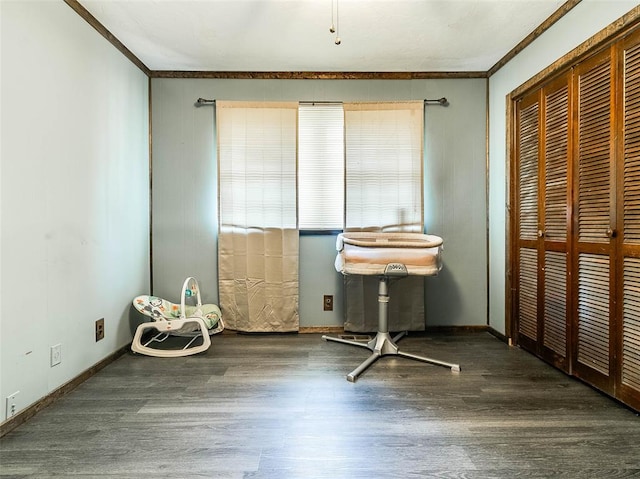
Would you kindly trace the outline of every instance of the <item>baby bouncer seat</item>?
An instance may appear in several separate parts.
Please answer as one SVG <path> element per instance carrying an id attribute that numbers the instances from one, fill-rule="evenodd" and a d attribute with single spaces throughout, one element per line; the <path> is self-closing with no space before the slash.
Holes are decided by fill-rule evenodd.
<path id="1" fill-rule="evenodd" d="M 207 350 L 211 344 L 210 335 L 221 332 L 224 328 L 220 308 L 214 304 L 202 304 L 200 291 L 197 280 L 192 277 L 188 277 L 183 284 L 181 296 L 181 303 L 178 305 L 156 296 L 142 295 L 133 299 L 133 306 L 142 314 L 152 319 L 139 325 L 136 330 L 131 347 L 133 352 L 159 357 L 180 357 L 199 353 Z M 177 348 L 162 348 L 150 347 L 155 343 L 162 343 L 171 336 L 185 337 L 189 340 L 184 346 Z M 142 344 L 143 333 L 150 329 L 155 329 L 158 333 Z M 187 297 L 195 298 L 196 305 L 186 305 Z M 202 338 L 202 345 L 196 342 L 197 338 Z"/>

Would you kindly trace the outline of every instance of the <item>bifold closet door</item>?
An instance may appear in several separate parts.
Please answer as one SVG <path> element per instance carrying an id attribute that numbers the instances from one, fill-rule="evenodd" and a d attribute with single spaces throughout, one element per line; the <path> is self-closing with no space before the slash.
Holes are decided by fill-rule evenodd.
<path id="1" fill-rule="evenodd" d="M 620 100 L 623 106 L 620 112 L 623 129 L 619 144 L 621 152 L 618 156 L 618 169 L 622 174 L 618 175 L 618 191 L 623 191 L 622 195 L 618 194 L 618 218 L 622 218 L 623 226 L 618 239 L 618 247 L 622 252 L 618 257 L 618 266 L 622 271 L 622 285 L 618 286 L 622 293 L 618 301 L 618 317 L 622 319 L 617 338 L 618 342 L 617 355 L 620 365 L 617 372 L 617 396 L 631 406 L 640 409 L 640 31 L 625 38 L 619 53 L 622 58 L 622 70 L 623 86 Z"/>
<path id="2" fill-rule="evenodd" d="M 541 148 L 543 161 L 541 162 L 542 206 L 541 229 L 539 233 L 542 243 L 543 256 L 540 271 L 541 276 L 543 301 L 542 314 L 542 338 L 540 346 L 541 356 L 563 370 L 568 370 L 569 366 L 568 356 L 569 324 L 568 307 L 571 296 L 569 286 L 569 260 L 568 251 L 569 223 L 568 216 L 571 197 L 568 180 L 570 176 L 571 166 L 569 107 L 569 76 L 566 74 L 542 88 L 542 143 Z"/>
<path id="3" fill-rule="evenodd" d="M 516 344 L 640 411 L 640 26 L 633 31 L 516 100 L 514 107 L 512 189 L 511 255 L 513 259 L 512 330 Z"/>
<path id="4" fill-rule="evenodd" d="M 568 366 L 567 354 L 568 296 L 568 208 L 570 193 L 568 180 L 569 168 L 569 99 L 568 76 L 565 75 L 518 102 L 516 120 L 517 190 L 516 194 L 518 243 L 516 252 L 517 262 L 517 341 L 519 345 L 561 368 L 567 370 Z"/>
<path id="5" fill-rule="evenodd" d="M 540 103 L 538 91 L 520 100 L 516 106 L 516 155 L 515 182 L 516 186 L 515 197 L 516 216 L 515 229 L 516 241 L 514 255 L 515 259 L 516 301 L 515 315 L 516 319 L 515 335 L 517 344 L 537 355 L 540 324 L 538 317 L 540 308 L 538 280 L 540 242 L 538 237 L 539 223 L 539 156 Z"/>
<path id="6" fill-rule="evenodd" d="M 613 394 L 613 375 L 615 358 L 613 344 L 616 329 L 615 300 L 615 281 L 616 275 L 614 258 L 616 229 L 615 220 L 615 165 L 613 161 L 615 140 L 613 127 L 612 94 L 614 67 L 610 48 L 576 66 L 574 77 L 574 90 L 577 95 L 575 116 L 576 120 L 575 144 L 576 148 L 574 171 L 574 228 L 576 232 L 573 254 L 573 316 L 572 367 L 574 374 L 606 392 Z"/>

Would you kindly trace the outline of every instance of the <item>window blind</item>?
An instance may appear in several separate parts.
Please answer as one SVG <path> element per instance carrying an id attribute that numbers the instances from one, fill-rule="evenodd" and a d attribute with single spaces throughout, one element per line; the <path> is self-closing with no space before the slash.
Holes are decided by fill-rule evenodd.
<path id="1" fill-rule="evenodd" d="M 219 172 L 219 217 L 221 226 L 297 228 L 296 174 L 297 152 L 297 118 L 298 104 L 293 102 L 274 102 L 262 103 L 217 101 L 216 106 Z"/>
<path id="2" fill-rule="evenodd" d="M 424 101 L 409 102 L 361 103 L 345 103 L 345 152 L 346 172 L 345 229 L 354 230 L 409 231 L 422 232 L 423 228 L 423 143 Z"/>
<path id="3" fill-rule="evenodd" d="M 298 132 L 299 150 L 298 174 L 299 229 L 318 230 L 334 230 L 343 228 L 344 212 L 344 111 L 341 103 L 301 103 L 299 107 Z"/>

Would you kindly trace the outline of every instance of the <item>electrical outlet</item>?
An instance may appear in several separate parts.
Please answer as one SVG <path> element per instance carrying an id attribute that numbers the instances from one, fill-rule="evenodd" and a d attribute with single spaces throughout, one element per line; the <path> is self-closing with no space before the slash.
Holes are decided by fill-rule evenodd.
<path id="1" fill-rule="evenodd" d="M 16 397 L 18 396 L 19 392 L 20 391 L 17 391 L 12 394 L 6 397 L 6 412 L 5 419 L 8 419 L 15 415 L 17 411 L 17 404 Z"/>
<path id="2" fill-rule="evenodd" d="M 95 321 L 95 340 L 96 342 L 102 340 L 104 337 L 105 332 L 104 329 L 104 318 L 101 318 Z"/>
<path id="3" fill-rule="evenodd" d="M 50 363 L 51 367 L 55 366 L 61 363 L 62 358 L 61 357 L 61 344 L 56 344 L 58 345 L 51 346 L 50 353 Z"/>
<path id="4" fill-rule="evenodd" d="M 333 311 L 333 295 L 324 295 L 323 303 L 323 307 L 324 311 Z"/>

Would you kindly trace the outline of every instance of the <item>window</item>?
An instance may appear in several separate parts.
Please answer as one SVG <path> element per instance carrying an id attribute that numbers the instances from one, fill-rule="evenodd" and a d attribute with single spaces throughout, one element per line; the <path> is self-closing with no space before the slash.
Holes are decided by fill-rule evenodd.
<path id="1" fill-rule="evenodd" d="M 303 230 L 339 230 L 343 229 L 344 211 L 344 116 L 342 103 L 301 103 L 299 107 L 298 140 L 298 176 L 299 228 Z"/>
<path id="2" fill-rule="evenodd" d="M 217 107 L 221 225 L 245 227 L 281 227 L 295 228 L 297 214 L 298 229 L 331 231 L 342 230 L 422 231 L 423 217 L 422 175 L 423 101 L 415 102 L 348 103 L 282 103 L 218 102 Z M 297 177 L 295 164 L 297 154 Z"/>
<path id="3" fill-rule="evenodd" d="M 423 184 L 422 180 L 424 105 L 422 101 L 409 102 L 349 103 L 301 103 L 299 107 L 298 140 L 298 178 L 299 228 L 310 230 L 375 229 L 387 231 L 422 231 L 423 219 Z"/>

